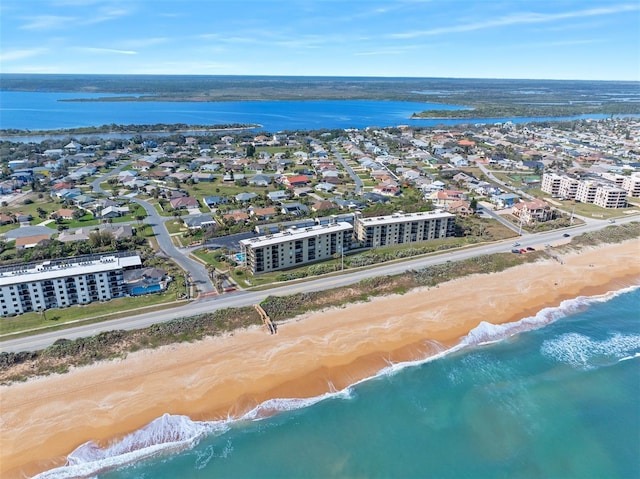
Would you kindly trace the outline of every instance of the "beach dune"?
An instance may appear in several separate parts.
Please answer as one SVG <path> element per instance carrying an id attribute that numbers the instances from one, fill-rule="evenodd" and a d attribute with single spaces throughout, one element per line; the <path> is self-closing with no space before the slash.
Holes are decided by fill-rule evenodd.
<path id="1" fill-rule="evenodd" d="M 539 312 L 542 308 L 557 306 L 565 299 L 594 295 L 636 284 L 640 281 L 640 239 L 614 245 L 605 245 L 565 254 L 562 262 L 548 260 L 519 266 L 499 273 L 466 277 L 433 287 L 306 315 L 281 324 L 275 336 L 258 327 L 190 344 L 180 344 L 129 354 L 127 358 L 75 369 L 64 375 L 55 375 L 1 387 L 0 477 L 7 478 L 33 474 L 65 463 L 66 455 L 84 442 L 93 440 L 103 445 L 137 429 L 166 413 L 186 415 L 196 420 L 208 420 L 241 415 L 267 399 L 313 397 L 331 390 L 340 390 L 379 371 L 392 363 L 425 358 L 453 345 L 483 321 L 496 324 L 516 321 Z"/>

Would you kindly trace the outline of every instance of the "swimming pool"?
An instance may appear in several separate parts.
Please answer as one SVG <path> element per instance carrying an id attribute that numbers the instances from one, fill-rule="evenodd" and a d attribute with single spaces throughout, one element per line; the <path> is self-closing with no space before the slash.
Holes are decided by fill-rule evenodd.
<path id="1" fill-rule="evenodd" d="M 156 292 L 162 291 L 162 287 L 158 284 L 152 284 L 154 285 L 144 286 L 137 286 L 131 289 L 131 295 L 139 295 L 151 293 Z"/>

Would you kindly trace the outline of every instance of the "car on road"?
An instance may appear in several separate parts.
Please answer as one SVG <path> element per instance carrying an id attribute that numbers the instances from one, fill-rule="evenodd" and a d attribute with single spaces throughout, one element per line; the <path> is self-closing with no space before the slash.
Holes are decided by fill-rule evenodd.
<path id="1" fill-rule="evenodd" d="M 569 233 L 565 233 L 564 232 L 563 237 L 570 237 L 570 234 Z"/>
<path id="2" fill-rule="evenodd" d="M 615 219 L 611 219 L 610 218 L 609 223 L 614 223 L 617 221 Z"/>
<path id="3" fill-rule="evenodd" d="M 518 242 L 516 242 L 514 243 L 513 244 L 514 247 L 519 247 L 520 245 L 520 243 Z"/>

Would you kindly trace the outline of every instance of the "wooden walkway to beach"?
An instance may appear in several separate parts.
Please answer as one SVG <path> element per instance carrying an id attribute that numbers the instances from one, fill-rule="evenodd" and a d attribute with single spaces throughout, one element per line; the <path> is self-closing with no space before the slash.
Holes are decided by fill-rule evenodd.
<path id="1" fill-rule="evenodd" d="M 257 304 L 253 306 L 259 314 L 263 322 L 267 327 L 271 334 L 276 334 L 277 332 L 277 327 L 275 323 L 273 323 L 271 319 L 261 306 Z"/>

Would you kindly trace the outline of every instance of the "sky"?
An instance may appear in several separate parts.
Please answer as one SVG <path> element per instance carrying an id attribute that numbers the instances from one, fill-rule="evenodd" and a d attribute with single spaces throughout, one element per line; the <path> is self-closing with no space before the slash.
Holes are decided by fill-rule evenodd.
<path id="1" fill-rule="evenodd" d="M 0 73 L 273 75 L 487 78 L 609 80 L 640 80 L 640 0 L 222 0 L 0 0 Z"/>

